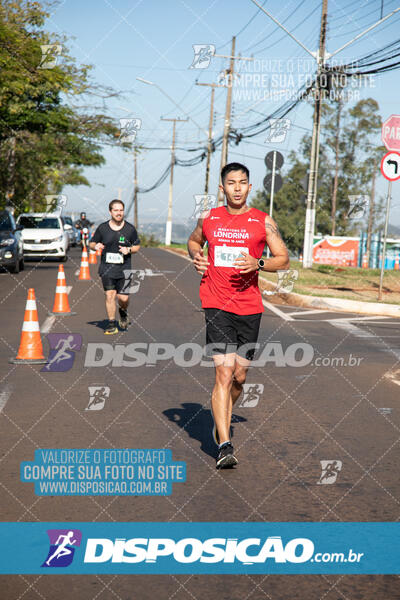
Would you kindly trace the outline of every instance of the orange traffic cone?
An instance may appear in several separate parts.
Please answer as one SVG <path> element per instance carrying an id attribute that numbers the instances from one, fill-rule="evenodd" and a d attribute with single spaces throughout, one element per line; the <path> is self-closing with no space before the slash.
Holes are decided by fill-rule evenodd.
<path id="1" fill-rule="evenodd" d="M 89 264 L 97 264 L 96 252 L 95 251 L 90 249 L 89 254 Z"/>
<path id="2" fill-rule="evenodd" d="M 399 259 L 399 255 L 396 255 L 394 267 L 394 270 L 400 270 Z"/>
<path id="3" fill-rule="evenodd" d="M 368 268 L 368 254 L 366 253 L 364 253 L 362 261 L 362 268 Z"/>
<path id="4" fill-rule="evenodd" d="M 68 297 L 64 269 L 64 265 L 59 265 L 59 269 L 58 273 L 54 304 L 52 313 L 60 316 L 75 315 L 77 312 L 71 312 Z"/>
<path id="5" fill-rule="evenodd" d="M 87 253 L 86 246 L 83 247 L 81 262 L 79 275 L 78 279 L 81 280 L 91 280 L 89 268 L 88 257 Z"/>
<path id="6" fill-rule="evenodd" d="M 25 363 L 36 364 L 44 364 L 48 360 L 44 357 L 40 333 L 34 288 L 29 288 L 28 293 L 19 349 L 16 358 L 11 358 L 8 362 L 15 364 L 21 364 Z"/>

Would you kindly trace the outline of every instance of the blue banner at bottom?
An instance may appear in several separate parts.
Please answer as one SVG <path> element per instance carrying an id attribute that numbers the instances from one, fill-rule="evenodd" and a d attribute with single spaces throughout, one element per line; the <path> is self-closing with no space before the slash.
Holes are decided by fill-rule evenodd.
<path id="1" fill-rule="evenodd" d="M 127 523 L 91 522 L 59 523 L 4 522 L 0 524 L 1 548 L 0 574 L 11 574 L 233 574 L 400 574 L 400 523 L 359 522 L 355 523 L 256 522 L 248 523 L 228 522 L 170 523 L 146 522 Z"/>

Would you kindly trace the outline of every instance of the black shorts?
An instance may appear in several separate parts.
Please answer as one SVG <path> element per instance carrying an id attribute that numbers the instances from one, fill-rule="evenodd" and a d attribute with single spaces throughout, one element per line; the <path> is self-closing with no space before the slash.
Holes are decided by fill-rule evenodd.
<path id="1" fill-rule="evenodd" d="M 205 308 L 206 329 L 206 344 L 208 345 L 206 353 L 209 357 L 218 354 L 236 353 L 249 361 L 253 359 L 258 336 L 262 313 L 247 315 L 240 315 L 214 308 Z M 248 346 L 251 343 L 252 347 Z"/>
<path id="2" fill-rule="evenodd" d="M 125 279 L 124 277 L 120 278 L 117 278 L 111 277 L 107 275 L 102 275 L 101 278 L 103 286 L 104 291 L 112 290 L 116 290 L 118 292 L 116 293 L 121 293 L 125 285 Z"/>

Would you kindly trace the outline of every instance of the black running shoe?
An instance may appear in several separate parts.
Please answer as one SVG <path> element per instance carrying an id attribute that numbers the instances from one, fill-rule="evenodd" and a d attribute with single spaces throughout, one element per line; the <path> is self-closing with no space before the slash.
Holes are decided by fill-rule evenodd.
<path id="1" fill-rule="evenodd" d="M 119 316 L 120 314 L 119 322 L 119 326 L 122 330 L 126 330 L 130 322 L 126 310 L 119 308 Z"/>
<path id="2" fill-rule="evenodd" d="M 104 332 L 104 334 L 109 335 L 110 335 L 118 333 L 118 328 L 115 320 L 110 320 L 109 323 Z"/>
<path id="3" fill-rule="evenodd" d="M 220 448 L 218 456 L 216 460 L 216 468 L 219 469 L 226 468 L 230 468 L 238 464 L 238 461 L 234 455 L 234 450 L 232 445 L 229 441 Z"/>

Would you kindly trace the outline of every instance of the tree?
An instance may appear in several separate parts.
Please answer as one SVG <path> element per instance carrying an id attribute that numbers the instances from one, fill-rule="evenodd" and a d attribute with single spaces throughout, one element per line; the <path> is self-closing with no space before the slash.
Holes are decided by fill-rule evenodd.
<path id="1" fill-rule="evenodd" d="M 111 90 L 97 85 L 90 78 L 90 65 L 77 66 L 67 51 L 67 39 L 45 31 L 44 25 L 49 14 L 39 3 L 26 0 L 3 0 L 0 6 L 0 207 L 12 203 L 17 213 L 26 210 L 42 210 L 45 206 L 44 195 L 60 193 L 64 185 L 90 184 L 81 172 L 85 166 L 99 166 L 105 162 L 101 152 L 104 143 L 114 143 L 119 130 L 109 117 L 93 108 L 85 107 L 84 102 L 95 97 L 104 99 L 116 93 Z M 52 46 L 51 51 L 62 50 L 53 68 L 47 68 L 55 58 L 52 53 L 42 54 L 43 45 Z"/>
<path id="2" fill-rule="evenodd" d="M 339 96 L 323 104 L 321 131 L 316 213 L 316 232 L 322 234 L 351 235 L 357 233 L 360 227 L 360 221 L 354 218 L 352 197 L 370 196 L 376 159 L 383 151 L 378 142 L 378 134 L 381 124 L 378 102 L 371 98 L 360 101 L 346 110 L 344 96 Z M 307 189 L 307 175 L 309 167 L 311 136 L 306 134 L 302 139 L 298 151 L 289 153 L 289 168 L 284 177 L 284 184 L 279 192 L 275 195 L 273 215 L 276 219 L 289 248 L 294 252 L 300 252 L 303 244 L 305 212 L 304 193 Z M 269 204 L 269 193 L 258 191 L 252 205 L 268 212 Z M 379 221 L 375 220 L 375 230 L 379 225 Z"/>

